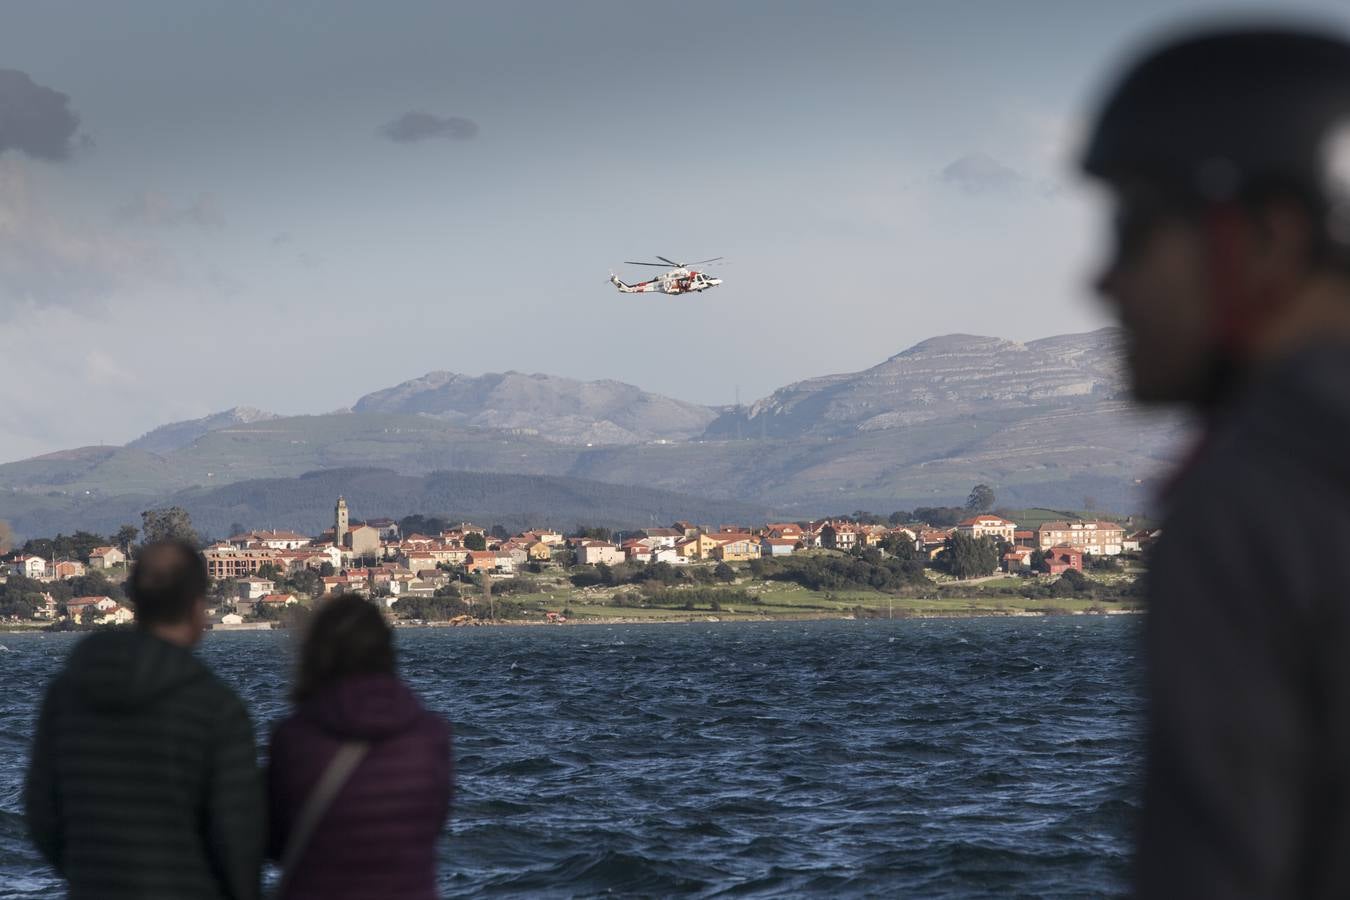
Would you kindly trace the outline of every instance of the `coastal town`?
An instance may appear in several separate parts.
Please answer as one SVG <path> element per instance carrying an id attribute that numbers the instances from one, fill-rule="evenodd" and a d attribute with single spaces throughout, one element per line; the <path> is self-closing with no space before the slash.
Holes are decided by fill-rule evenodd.
<path id="1" fill-rule="evenodd" d="M 354 518 L 344 497 L 335 502 L 332 526 L 316 536 L 288 530 L 244 530 L 201 548 L 212 583 L 212 624 L 218 628 L 270 628 L 332 595 L 357 592 L 380 604 L 394 620 L 478 619 L 501 612 L 523 613 L 509 602 L 546 584 L 548 600 L 569 600 L 558 592 L 654 583 L 665 589 L 663 600 L 679 599 L 679 586 L 727 585 L 775 578 L 821 588 L 784 560 L 812 561 L 814 568 L 845 558 L 904 576 L 884 579 L 879 589 L 898 595 L 917 585 L 979 585 L 1003 575 L 1003 590 L 1015 579 L 1043 587 L 1065 578 L 1081 588 L 1084 571 L 1118 572 L 1141 555 L 1159 533 L 1104 519 L 1044 520 L 1030 528 L 995 513 L 974 514 L 946 526 L 917 522 L 882 522 L 843 517 L 750 525 L 711 525 L 680 521 L 665 526 L 613 532 L 603 528 L 580 528 L 572 535 L 546 528 L 507 534 L 503 528 L 423 519 Z M 72 626 L 126 624 L 134 615 L 119 587 L 136 548 L 123 528 L 124 544 L 92 546 L 79 559 L 54 551 L 43 557 L 35 540 L 4 559 L 3 577 L 10 601 L 0 613 L 6 620 Z M 567 608 L 533 610 L 542 621 L 567 621 Z M 606 601 L 641 609 L 642 595 L 619 593 Z M 856 573 L 832 581 L 846 588 L 879 584 L 871 575 L 865 585 Z M 403 530 L 429 521 L 442 526 L 432 534 Z M 105 586 L 102 593 L 73 594 L 72 587 Z M 14 602 L 15 587 L 26 587 L 27 606 Z M 715 598 L 707 601 L 711 611 L 720 605 Z"/>

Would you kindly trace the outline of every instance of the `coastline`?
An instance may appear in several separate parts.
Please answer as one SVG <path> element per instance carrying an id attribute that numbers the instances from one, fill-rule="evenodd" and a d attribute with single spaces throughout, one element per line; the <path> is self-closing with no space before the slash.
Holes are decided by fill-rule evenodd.
<path id="1" fill-rule="evenodd" d="M 878 621 L 995 618 L 1056 618 L 1068 616 L 1092 616 L 1109 617 L 1144 614 L 1143 608 L 1095 610 L 1071 610 L 981 609 L 968 611 L 940 610 L 908 611 L 892 616 L 858 616 L 850 614 L 833 615 L 821 613 L 769 616 L 722 616 L 693 614 L 676 616 L 627 617 L 623 616 L 570 618 L 564 621 L 528 620 L 522 619 L 475 620 L 470 622 L 424 622 L 420 623 L 398 622 L 394 627 L 401 629 L 505 627 L 561 627 L 595 625 L 666 625 L 835 621 Z"/>

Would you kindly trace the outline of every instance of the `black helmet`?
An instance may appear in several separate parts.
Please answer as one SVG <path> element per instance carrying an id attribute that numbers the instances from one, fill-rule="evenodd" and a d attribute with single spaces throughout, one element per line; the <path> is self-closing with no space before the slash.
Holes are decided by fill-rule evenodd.
<path id="1" fill-rule="evenodd" d="M 1337 220 L 1350 226 L 1350 43 L 1329 34 L 1290 28 L 1234 28 L 1201 32 L 1169 42 L 1134 65 L 1108 95 L 1088 141 L 1081 167 L 1090 175 L 1109 180 L 1138 175 L 1197 201 L 1229 199 L 1266 186 L 1294 192 L 1332 215 L 1327 224 L 1339 243 L 1350 243 L 1350 227 L 1336 228 Z"/>

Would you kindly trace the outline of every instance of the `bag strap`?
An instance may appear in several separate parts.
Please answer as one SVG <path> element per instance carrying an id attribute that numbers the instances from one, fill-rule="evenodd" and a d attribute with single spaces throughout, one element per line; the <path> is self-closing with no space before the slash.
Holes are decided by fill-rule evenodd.
<path id="1" fill-rule="evenodd" d="M 285 889 L 315 830 L 336 797 L 370 747 L 369 742 L 353 741 L 341 745 L 306 799 L 286 844 L 281 862 L 282 874 L 278 889 L 278 896 L 284 896 Z"/>

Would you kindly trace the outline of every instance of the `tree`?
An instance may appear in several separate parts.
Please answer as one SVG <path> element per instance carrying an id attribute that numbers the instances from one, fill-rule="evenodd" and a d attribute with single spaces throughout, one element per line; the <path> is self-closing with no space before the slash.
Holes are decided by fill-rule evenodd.
<path id="1" fill-rule="evenodd" d="M 326 561 L 321 563 L 319 569 L 319 577 L 331 577 L 335 575 L 336 571 L 334 565 L 330 562 Z"/>
<path id="2" fill-rule="evenodd" d="M 572 536 L 587 539 L 607 542 L 611 540 L 612 534 L 609 528 L 586 526 L 579 524 L 576 527 Z"/>
<path id="3" fill-rule="evenodd" d="M 242 535 L 245 531 L 244 525 L 238 522 L 232 522 L 229 527 L 229 537 L 232 538 L 239 535 Z"/>
<path id="4" fill-rule="evenodd" d="M 989 511 L 994 505 L 996 499 L 993 489 L 986 484 L 981 483 L 976 485 L 971 491 L 966 503 L 966 509 L 971 512 L 982 513 Z"/>
<path id="5" fill-rule="evenodd" d="M 712 573 L 716 579 L 725 583 L 732 583 L 735 579 L 735 570 L 723 560 L 717 564 Z"/>
<path id="6" fill-rule="evenodd" d="M 12 547 L 14 537 L 12 529 L 8 522 L 0 519 L 0 554 L 8 553 Z"/>
<path id="7" fill-rule="evenodd" d="M 148 510 L 142 513 L 142 532 L 145 544 L 165 540 L 178 539 L 194 544 L 199 544 L 199 538 L 193 527 L 188 513 L 179 506 Z"/>
<path id="8" fill-rule="evenodd" d="M 977 538 L 966 533 L 958 532 L 947 540 L 943 550 L 939 557 L 939 561 L 949 574 L 962 579 L 989 575 L 997 569 L 999 561 L 998 549 L 993 539 L 986 537 Z"/>
<path id="9" fill-rule="evenodd" d="M 292 574 L 287 580 L 289 586 L 294 592 L 306 595 L 310 597 L 318 597 L 322 592 L 322 584 L 319 574 L 312 569 L 305 567 Z"/>
<path id="10" fill-rule="evenodd" d="M 475 551 L 482 551 L 486 550 L 486 540 L 483 534 L 475 532 L 468 532 L 464 538 L 464 545 L 468 550 Z"/>
<path id="11" fill-rule="evenodd" d="M 489 529 L 489 534 L 496 540 L 507 540 L 510 536 L 506 528 L 500 524 L 494 524 Z"/>
<path id="12" fill-rule="evenodd" d="M 440 534 L 449 529 L 449 523 L 442 518 L 419 515 L 410 515 L 399 520 L 398 525 L 400 534 L 407 536 L 415 534 L 422 534 L 432 536 Z"/>
<path id="13" fill-rule="evenodd" d="M 881 540 L 880 548 L 897 559 L 908 560 L 919 558 L 919 553 L 916 549 L 914 539 L 903 533 L 888 535 Z"/>
<path id="14" fill-rule="evenodd" d="M 918 507 L 913 512 L 913 517 L 916 522 L 924 522 L 937 527 L 952 526 L 965 517 L 969 511 L 962 507 Z"/>
<path id="15" fill-rule="evenodd" d="M 116 532 L 114 538 L 115 543 L 123 550 L 124 554 L 130 555 L 131 544 L 135 541 L 139 534 L 139 529 L 130 524 L 123 524 Z"/>

